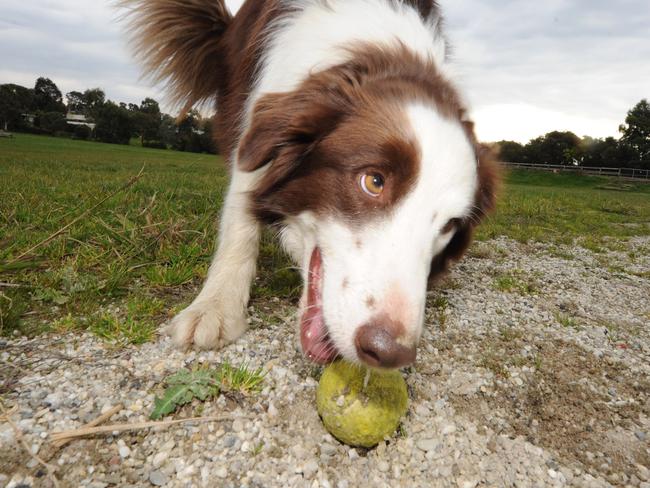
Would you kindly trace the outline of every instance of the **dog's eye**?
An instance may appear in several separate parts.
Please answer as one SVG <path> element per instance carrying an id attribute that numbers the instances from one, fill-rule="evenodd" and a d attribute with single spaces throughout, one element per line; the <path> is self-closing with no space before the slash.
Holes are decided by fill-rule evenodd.
<path id="1" fill-rule="evenodd" d="M 362 174 L 359 181 L 361 187 L 364 192 L 373 197 L 378 197 L 382 193 L 384 189 L 385 181 L 384 177 L 380 174 L 376 173 Z"/>

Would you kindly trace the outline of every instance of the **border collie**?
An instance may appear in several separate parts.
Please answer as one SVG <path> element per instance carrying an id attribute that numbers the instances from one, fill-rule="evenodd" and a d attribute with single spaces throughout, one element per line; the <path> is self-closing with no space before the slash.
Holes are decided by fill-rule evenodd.
<path id="1" fill-rule="evenodd" d="M 490 150 L 479 144 L 452 76 L 439 8 L 434 0 L 247 0 L 234 17 L 221 0 L 120 0 L 126 8 L 136 52 L 155 81 L 166 82 L 173 100 L 187 109 L 198 103 L 215 100 L 217 109 L 215 139 L 231 167 L 231 180 L 220 222 L 220 239 L 205 284 L 193 303 L 174 318 L 166 328 L 178 347 L 219 348 L 239 337 L 247 328 L 246 309 L 255 272 L 261 224 L 278 224 L 283 247 L 300 267 L 305 284 L 300 305 L 300 339 L 305 356 L 322 365 L 338 356 L 375 367 L 396 368 L 413 363 L 424 320 L 427 285 L 468 248 L 474 226 L 493 208 L 499 168 Z"/>

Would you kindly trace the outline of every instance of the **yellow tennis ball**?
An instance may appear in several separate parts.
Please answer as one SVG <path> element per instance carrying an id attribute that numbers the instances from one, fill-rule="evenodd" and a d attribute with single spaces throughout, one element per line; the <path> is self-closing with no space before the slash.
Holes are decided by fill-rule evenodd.
<path id="1" fill-rule="evenodd" d="M 395 432 L 408 406 L 408 397 L 406 383 L 398 370 L 371 370 L 343 361 L 336 361 L 325 368 L 317 389 L 317 408 L 325 427 L 331 434 L 342 442 L 351 446 L 372 447 Z"/>

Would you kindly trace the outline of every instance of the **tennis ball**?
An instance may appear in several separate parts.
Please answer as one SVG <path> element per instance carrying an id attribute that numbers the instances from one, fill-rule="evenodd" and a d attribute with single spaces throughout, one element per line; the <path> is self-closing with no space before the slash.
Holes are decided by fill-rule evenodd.
<path id="1" fill-rule="evenodd" d="M 343 361 L 336 361 L 325 368 L 317 389 L 317 408 L 326 429 L 335 437 L 345 444 L 369 448 L 374 446 L 395 431 L 407 409 L 408 399 L 406 383 L 398 370 L 380 370 L 368 369 Z"/>

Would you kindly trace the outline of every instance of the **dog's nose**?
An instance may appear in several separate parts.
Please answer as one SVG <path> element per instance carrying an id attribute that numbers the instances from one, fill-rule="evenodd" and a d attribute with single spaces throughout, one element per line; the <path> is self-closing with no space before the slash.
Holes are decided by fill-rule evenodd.
<path id="1" fill-rule="evenodd" d="M 399 343 L 393 332 L 391 327 L 386 327 L 379 323 L 372 323 L 363 326 L 357 331 L 355 342 L 357 353 L 361 361 L 373 367 L 392 368 L 397 368 L 408 365 L 414 362 L 416 357 L 416 346 L 406 346 Z"/>

